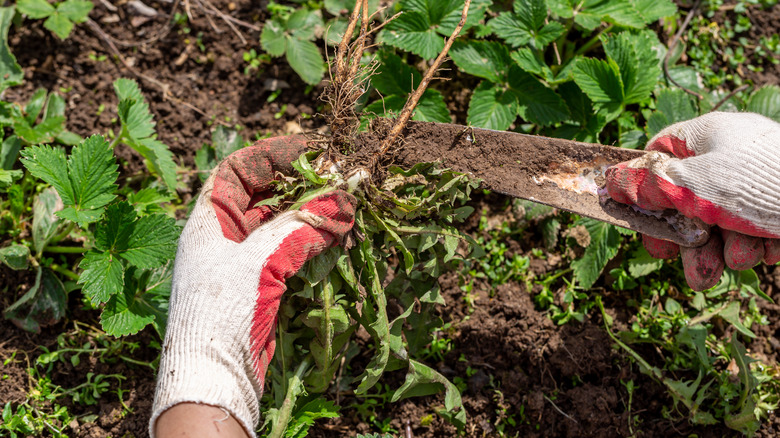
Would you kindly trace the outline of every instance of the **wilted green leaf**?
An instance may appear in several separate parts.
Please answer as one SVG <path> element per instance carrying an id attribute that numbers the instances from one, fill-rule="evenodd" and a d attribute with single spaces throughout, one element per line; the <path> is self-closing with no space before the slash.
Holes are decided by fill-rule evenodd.
<path id="1" fill-rule="evenodd" d="M 49 242 L 55 235 L 61 220 L 54 214 L 63 208 L 63 203 L 56 191 L 53 187 L 48 187 L 36 196 L 33 202 L 33 213 L 32 230 L 33 246 L 36 252 L 40 254 Z"/>
<path id="2" fill-rule="evenodd" d="M 432 388 L 426 387 L 430 384 L 437 384 L 443 386 L 445 390 L 445 407 L 447 411 L 456 412 L 454 418 L 457 426 L 461 426 L 465 424 L 466 414 L 459 391 L 448 379 L 433 369 L 421 363 L 414 360 L 409 360 L 409 367 L 404 384 L 395 391 L 391 399 L 391 403 L 402 399 L 414 396 L 427 395 L 440 391 L 438 388 Z"/>
<path id="3" fill-rule="evenodd" d="M 228 157 L 231 154 L 244 147 L 244 140 L 240 133 L 235 129 L 226 127 L 222 125 L 218 125 L 212 134 L 212 141 L 216 154 L 217 161 L 221 161 Z"/>
<path id="4" fill-rule="evenodd" d="M 63 284 L 52 271 L 46 268 L 38 267 L 35 283 L 21 298 L 4 310 L 4 317 L 10 320 L 17 326 L 25 330 L 38 333 L 42 327 L 54 324 L 64 316 L 67 308 L 67 293 Z"/>
<path id="5" fill-rule="evenodd" d="M 29 262 L 30 251 L 28 247 L 14 243 L 9 246 L 0 249 L 0 261 L 12 269 L 17 270 L 27 269 Z"/>

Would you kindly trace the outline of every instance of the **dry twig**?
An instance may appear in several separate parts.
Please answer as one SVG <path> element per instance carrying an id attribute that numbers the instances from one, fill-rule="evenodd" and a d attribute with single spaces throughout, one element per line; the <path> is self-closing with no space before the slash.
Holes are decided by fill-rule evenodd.
<path id="1" fill-rule="evenodd" d="M 445 42 L 445 46 L 434 62 L 426 72 L 421 82 L 417 88 L 412 94 L 405 104 L 398 118 L 385 139 L 382 144 L 379 151 L 372 157 L 371 167 L 374 168 L 380 159 L 396 141 L 412 116 L 414 110 L 427 87 L 445 58 L 455 40 L 464 26 L 466 22 L 471 0 L 466 0 L 462 13 L 461 19 L 458 25 L 454 30 L 451 36 Z"/>
<path id="2" fill-rule="evenodd" d="M 712 112 L 716 111 L 724 104 L 738 93 L 742 91 L 746 90 L 751 87 L 747 84 L 745 84 L 735 89 L 723 98 L 715 105 L 713 107 L 710 111 Z"/>

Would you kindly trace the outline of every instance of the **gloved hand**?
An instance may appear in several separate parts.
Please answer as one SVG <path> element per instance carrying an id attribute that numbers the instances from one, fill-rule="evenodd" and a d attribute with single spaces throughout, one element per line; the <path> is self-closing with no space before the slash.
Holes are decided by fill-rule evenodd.
<path id="1" fill-rule="evenodd" d="M 688 284 L 695 290 L 704 290 L 717 284 L 725 265 L 736 270 L 748 269 L 761 261 L 772 264 L 780 261 L 780 194 L 780 124 L 759 114 L 714 112 L 666 128 L 648 142 L 647 150 L 656 152 L 635 160 L 622 163 L 607 170 L 606 176 L 608 193 L 615 200 L 649 210 L 676 209 L 686 216 L 700 218 L 706 223 L 720 227 L 722 235 L 715 232 L 709 242 L 700 248 L 680 248 L 676 244 L 644 236 L 644 244 L 650 254 L 657 258 L 672 258 L 680 251 Z"/>
<path id="2" fill-rule="evenodd" d="M 164 342 L 149 434 L 155 437 L 155 422 L 164 411 L 180 403 L 193 402 L 221 408 L 238 420 L 249 436 L 254 436 L 254 430 L 259 420 L 259 403 L 266 371 L 274 352 L 276 320 L 280 299 L 286 288 L 285 280 L 297 272 L 304 263 L 332 245 L 339 243 L 354 224 L 355 197 L 342 191 L 335 191 L 311 200 L 298 211 L 289 211 L 275 216 L 271 208 L 254 206 L 271 193 L 269 183 L 277 172 L 291 174 L 291 164 L 305 149 L 305 140 L 299 136 L 264 140 L 232 154 L 217 167 L 206 182 L 180 238 L 175 261 L 167 331 Z"/>

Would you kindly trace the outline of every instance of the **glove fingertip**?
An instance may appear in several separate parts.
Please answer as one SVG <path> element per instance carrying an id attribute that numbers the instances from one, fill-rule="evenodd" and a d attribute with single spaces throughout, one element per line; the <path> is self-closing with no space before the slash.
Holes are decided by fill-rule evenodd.
<path id="1" fill-rule="evenodd" d="M 733 231 L 727 230 L 722 231 L 724 242 L 724 256 L 726 265 L 730 268 L 736 270 L 744 270 L 749 269 L 756 265 L 764 258 L 765 250 L 763 239 L 758 237 L 751 236 Z"/>
<path id="2" fill-rule="evenodd" d="M 764 239 L 764 263 L 772 265 L 780 262 L 780 239 L 770 239 L 766 238 L 768 239 Z"/>
<path id="3" fill-rule="evenodd" d="M 693 151 L 688 148 L 686 140 L 670 135 L 664 135 L 652 139 L 645 149 L 649 151 L 658 151 L 673 155 L 678 158 L 687 158 L 696 155 Z"/>
<path id="4" fill-rule="evenodd" d="M 341 190 L 337 190 L 315 198 L 301 207 L 301 211 L 310 213 L 321 219 L 317 224 L 316 228 L 330 233 L 340 241 L 342 237 L 353 227 L 357 200 L 353 195 Z"/>
<path id="5" fill-rule="evenodd" d="M 654 238 L 644 234 L 642 237 L 643 244 L 645 248 L 652 257 L 659 259 L 670 259 L 676 257 L 680 250 L 679 245 L 673 242 Z"/>
<path id="6" fill-rule="evenodd" d="M 725 262 L 723 254 L 723 239 L 716 232 L 704 246 L 696 248 L 691 248 L 681 247 L 680 250 L 686 280 L 691 288 L 696 291 L 702 291 L 710 288 L 716 285 L 721 277 L 725 267 Z"/>
<path id="7" fill-rule="evenodd" d="M 637 200 L 637 194 L 638 188 L 636 170 L 627 168 L 627 163 L 620 163 L 607 169 L 605 174 L 606 186 L 607 191 L 610 197 L 616 201 L 625 204 L 635 204 Z"/>

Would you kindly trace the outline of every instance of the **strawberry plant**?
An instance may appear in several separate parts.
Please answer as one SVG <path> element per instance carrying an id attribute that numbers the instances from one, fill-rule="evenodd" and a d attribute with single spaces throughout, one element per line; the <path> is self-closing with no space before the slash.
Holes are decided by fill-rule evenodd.
<path id="1" fill-rule="evenodd" d="M 118 109 L 121 127 L 112 144 L 97 134 L 80 142 L 79 137 L 64 130 L 64 101 L 59 95 L 39 89 L 23 108 L 8 104 L 10 134 L 4 141 L 5 160 L 12 166 L 18 153 L 27 174 L 22 176 L 22 170 L 11 170 L 11 179 L 22 177 L 21 182 L 6 189 L 9 194 L 9 221 L 15 228 L 28 221 L 24 198 L 32 193 L 32 227 L 30 234 L 1 249 L 3 263 L 14 269 L 32 268 L 36 273 L 35 282 L 30 290 L 4 311 L 4 316 L 27 330 L 39 331 L 41 325 L 53 324 L 65 315 L 68 290 L 80 287 L 92 307 L 104 303 L 101 320 L 104 329 L 110 334 L 118 336 L 134 333 L 151 323 L 162 334 L 165 324 L 170 272 L 179 230 L 174 220 L 154 206 L 173 199 L 169 193 L 176 183 L 175 166 L 167 146 L 155 139 L 152 118 L 135 82 L 121 78 L 114 84 L 120 99 Z M 117 185 L 118 165 L 113 153 L 114 145 L 120 142 L 132 146 L 146 159 L 149 166 L 163 181 L 161 187 L 155 180 L 138 192 L 121 191 Z M 68 153 L 61 147 L 48 143 L 75 144 Z M 60 244 L 70 241 L 82 241 L 78 246 Z M 84 255 L 75 261 L 66 254 Z M 56 262 L 52 255 L 60 254 Z M 78 273 L 71 269 L 78 266 Z"/>
<path id="2" fill-rule="evenodd" d="M 17 11 L 32 19 L 46 19 L 43 24 L 45 28 L 49 30 L 62 40 L 65 40 L 70 34 L 75 24 L 85 22 L 89 13 L 94 6 L 91 1 L 83 0 L 67 0 L 53 4 L 45 0 L 19 0 L 16 4 Z"/>

